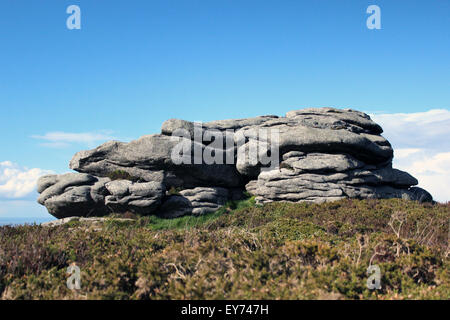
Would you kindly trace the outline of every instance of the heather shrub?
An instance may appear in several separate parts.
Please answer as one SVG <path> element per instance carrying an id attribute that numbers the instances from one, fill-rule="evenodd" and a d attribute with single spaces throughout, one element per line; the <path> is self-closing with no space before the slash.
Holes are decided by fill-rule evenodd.
<path id="1" fill-rule="evenodd" d="M 255 207 L 253 198 L 242 201 L 231 202 L 217 212 L 205 216 L 162 219 L 155 216 L 143 217 L 124 223 L 115 223 L 113 218 L 94 226 L 79 221 L 52 228 L 38 226 L 0 227 L 0 297 L 7 299 L 450 299 L 450 274 L 448 237 L 450 210 L 449 204 L 426 205 L 404 200 L 344 200 L 332 203 L 314 204 L 273 203 Z M 70 291 L 66 286 L 66 269 L 73 262 L 81 268 L 81 290 Z M 381 290 L 368 290 L 367 285 L 367 266 L 376 264 L 381 268 Z"/>

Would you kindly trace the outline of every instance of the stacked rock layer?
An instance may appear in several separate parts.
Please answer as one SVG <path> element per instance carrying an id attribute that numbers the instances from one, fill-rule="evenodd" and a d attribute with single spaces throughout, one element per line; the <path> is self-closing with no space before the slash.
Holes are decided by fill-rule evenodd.
<path id="1" fill-rule="evenodd" d="M 245 119 L 213 121 L 199 125 L 192 122 L 172 118 L 162 124 L 161 134 L 148 135 L 127 143 L 110 141 L 94 149 L 77 153 L 70 162 L 70 168 L 79 173 L 43 176 L 38 182 L 39 203 L 45 206 L 52 215 L 59 218 L 74 216 L 102 216 L 110 213 L 131 212 L 145 215 L 156 214 L 165 217 L 176 217 L 189 214 L 198 215 L 213 212 L 230 200 L 240 199 L 246 191 L 254 196 L 259 204 L 273 201 L 314 202 L 332 201 L 344 198 L 401 198 L 423 202 L 432 200 L 431 194 L 415 186 L 419 182 L 408 173 L 392 168 L 393 150 L 389 142 L 381 136 L 382 128 L 362 112 L 329 108 L 312 108 L 288 112 L 285 117 L 265 116 Z M 257 156 L 252 155 L 250 150 L 256 150 Z M 222 142 L 216 137 L 224 137 Z"/>

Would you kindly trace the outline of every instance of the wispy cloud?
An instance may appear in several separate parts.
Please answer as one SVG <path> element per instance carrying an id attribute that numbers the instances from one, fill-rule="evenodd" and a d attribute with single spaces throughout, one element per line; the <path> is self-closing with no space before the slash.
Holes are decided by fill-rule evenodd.
<path id="1" fill-rule="evenodd" d="M 378 123 L 383 127 L 384 131 L 383 135 L 390 141 L 394 149 L 394 166 L 410 173 L 416 177 L 419 181 L 419 185 L 429 191 L 436 200 L 444 202 L 450 200 L 450 111 L 445 109 L 434 109 L 426 112 L 412 113 L 379 114 L 371 115 L 372 119 Z"/>
<path id="2" fill-rule="evenodd" d="M 30 169 L 25 167 L 22 167 L 10 161 L 0 162 L 0 198 L 13 199 L 17 199 L 24 198 L 33 194 L 36 190 L 36 182 L 39 177 L 46 174 L 52 173 L 52 171 L 35 168 Z"/>
<path id="3" fill-rule="evenodd" d="M 421 148 L 441 150 L 445 150 L 450 151 L 450 125 L 450 111 L 445 109 L 434 109 L 426 112 L 410 113 L 377 114 L 371 115 L 374 121 L 380 124 L 383 128 L 385 137 L 389 139 L 396 148 Z"/>
<path id="4" fill-rule="evenodd" d="M 450 152 L 437 152 L 432 150 L 422 149 L 421 150 L 412 154 L 408 157 L 394 160 L 394 165 L 399 168 L 404 170 L 414 175 L 418 179 L 421 186 L 422 186 L 430 192 L 436 200 L 444 202 L 446 201 L 450 201 Z"/>
<path id="5" fill-rule="evenodd" d="M 30 137 L 41 140 L 45 141 L 41 143 L 42 146 L 54 148 L 62 148 L 67 147 L 73 144 L 83 144 L 89 147 L 93 147 L 97 143 L 110 140 L 114 140 L 117 139 L 113 136 L 111 131 L 95 132 L 74 133 L 57 131 L 55 132 L 49 132 L 42 135 L 33 135 Z"/>
<path id="6" fill-rule="evenodd" d="M 422 149 L 416 148 L 402 148 L 404 149 L 399 148 L 395 150 L 394 151 L 396 160 L 397 159 L 404 159 L 409 157 L 422 151 Z"/>

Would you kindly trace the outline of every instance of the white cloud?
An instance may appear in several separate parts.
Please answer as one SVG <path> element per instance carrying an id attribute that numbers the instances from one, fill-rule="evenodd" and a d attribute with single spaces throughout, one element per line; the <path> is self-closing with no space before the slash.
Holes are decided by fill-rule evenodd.
<path id="1" fill-rule="evenodd" d="M 448 174 L 450 171 L 450 152 L 444 152 L 442 153 L 438 153 L 434 155 L 430 156 L 423 156 L 423 158 L 419 160 L 419 159 L 415 160 L 409 167 L 416 172 L 421 174 L 425 174 L 431 172 L 438 174 Z"/>
<path id="2" fill-rule="evenodd" d="M 419 182 L 419 186 L 424 188 L 432 194 L 435 200 L 443 202 L 450 201 L 450 111 L 443 109 L 435 109 L 426 112 L 412 113 L 380 114 L 371 115 L 372 119 L 376 122 L 381 125 L 384 131 L 383 135 L 390 141 L 394 149 L 394 157 L 393 166 L 408 172 L 417 178 Z"/>
<path id="3" fill-rule="evenodd" d="M 111 135 L 112 131 L 105 131 L 97 133 L 90 132 L 80 133 L 58 132 L 49 132 L 43 135 L 32 135 L 31 138 L 42 140 L 46 141 L 40 144 L 43 146 L 55 148 L 61 148 L 69 146 L 75 143 L 88 145 L 89 147 L 93 146 L 97 143 L 103 141 L 112 140 L 116 139 Z"/>
<path id="4" fill-rule="evenodd" d="M 421 149 L 417 148 L 406 148 L 400 149 L 400 148 L 394 150 L 394 155 L 396 159 L 402 159 L 407 158 L 412 155 L 421 151 Z"/>
<path id="5" fill-rule="evenodd" d="M 0 162 L 0 198 L 16 199 L 20 198 L 24 198 L 35 192 L 37 179 L 41 176 L 47 174 L 52 173 L 51 171 L 34 168 L 30 169 L 25 167 L 22 167 L 9 161 Z"/>
<path id="6" fill-rule="evenodd" d="M 384 131 L 384 136 L 397 148 L 421 148 L 441 150 L 446 151 L 450 151 L 450 117 L 450 111 L 443 109 L 436 109 L 425 112 L 411 113 L 377 114 L 371 115 L 372 119 L 381 125 Z"/>
<path id="7" fill-rule="evenodd" d="M 424 188 L 432 194 L 435 200 L 443 202 L 450 201 L 450 152 L 434 152 L 424 149 L 422 149 L 407 158 L 405 158 L 394 160 L 394 166 L 408 172 L 414 176 L 419 180 L 419 185 Z"/>

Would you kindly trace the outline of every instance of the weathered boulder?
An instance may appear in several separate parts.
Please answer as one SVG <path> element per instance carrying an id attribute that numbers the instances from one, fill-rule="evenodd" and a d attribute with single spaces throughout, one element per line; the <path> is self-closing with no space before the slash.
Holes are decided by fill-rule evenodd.
<path id="1" fill-rule="evenodd" d="M 330 108 L 323 108 L 319 109 L 307 109 L 288 112 L 286 117 L 267 116 L 247 119 L 226 120 L 202 123 L 201 132 L 208 130 L 217 130 L 224 133 L 230 130 L 237 130 L 233 133 L 228 132 L 234 140 L 237 149 L 251 150 L 250 145 L 256 142 L 268 141 L 270 145 L 263 148 L 263 152 L 270 148 L 272 137 L 272 132 L 276 132 L 277 141 L 276 148 L 280 155 L 292 151 L 315 152 L 323 152 L 336 154 L 345 153 L 352 155 L 356 158 L 371 164 L 386 164 L 391 162 L 393 155 L 393 151 L 389 142 L 381 136 L 382 130 L 380 126 L 371 120 L 369 116 L 363 113 L 351 110 L 341 110 Z M 240 174 L 254 178 L 259 174 L 260 167 L 265 167 L 260 162 L 252 163 L 246 152 L 236 152 L 237 162 L 237 169 Z M 172 134 L 178 130 L 187 130 L 194 136 L 195 123 L 176 119 L 172 119 L 165 122 L 162 127 L 162 133 L 167 134 Z M 262 134 L 267 132 L 267 136 Z"/>
<path id="2" fill-rule="evenodd" d="M 165 191 L 165 187 L 162 183 L 154 181 L 151 182 L 139 183 L 126 180 L 118 180 L 106 183 L 105 186 L 109 193 L 105 198 L 105 205 L 113 212 L 120 212 L 129 211 L 141 214 L 151 214 L 158 208 L 161 203 Z"/>
<path id="3" fill-rule="evenodd" d="M 295 170 L 297 172 L 342 172 L 353 169 L 363 168 L 366 164 L 349 155 L 345 154 L 308 153 L 292 151 L 283 155 L 283 159 L 282 166 Z"/>
<path id="4" fill-rule="evenodd" d="M 47 175 L 39 179 L 38 184 L 38 189 L 41 193 L 37 202 L 46 207 L 50 214 L 58 218 L 63 218 L 73 216 L 89 216 L 93 215 L 97 216 L 106 215 L 108 211 L 104 204 L 104 197 L 106 193 L 104 186 L 110 180 L 107 178 L 100 178 L 85 174 L 70 173 L 61 175 Z"/>
<path id="5" fill-rule="evenodd" d="M 312 127 L 336 129 L 346 128 L 348 130 L 359 133 L 363 132 L 377 135 L 383 132 L 382 128 L 377 124 L 371 120 L 367 114 L 357 111 L 349 109 L 343 109 L 343 110 L 332 108 L 307 108 L 305 109 L 291 111 L 286 113 L 286 118 L 297 118 L 301 121 Z"/>
<path id="6" fill-rule="evenodd" d="M 231 199 L 238 199 L 245 190 L 256 197 L 257 202 L 264 203 L 273 201 L 314 202 L 332 201 L 344 198 L 401 198 L 423 202 L 432 200 L 432 196 L 424 190 L 415 186 L 419 182 L 408 173 L 392 168 L 393 151 L 391 145 L 381 134 L 384 130 L 364 113 L 348 109 L 320 108 L 311 108 L 288 112 L 284 118 L 272 115 L 241 119 L 212 121 L 203 124 L 177 119 L 170 119 L 162 124 L 161 134 L 147 135 L 128 143 L 110 141 L 94 149 L 78 152 L 70 162 L 70 168 L 79 173 L 43 176 L 38 182 L 39 202 L 58 218 L 73 216 L 99 216 L 114 212 L 130 211 L 140 214 L 155 214 L 165 217 L 176 217 L 189 214 L 199 215 L 215 211 Z"/>
<path id="7" fill-rule="evenodd" d="M 63 218 L 73 216 L 100 216 L 115 212 L 124 212 L 128 211 L 141 214 L 151 214 L 158 208 L 165 192 L 165 186 L 158 182 L 152 182 L 140 183 L 127 180 L 120 180 L 112 181 L 108 178 L 97 177 L 86 174 L 69 173 L 62 175 L 50 175 L 42 177 L 38 183 L 38 190 L 43 190 L 37 201 L 46 207 L 52 215 L 58 218 Z"/>
<path id="8" fill-rule="evenodd" d="M 191 187 L 217 185 L 215 186 L 236 187 L 242 184 L 241 178 L 234 165 L 218 164 L 205 164 L 200 157 L 198 164 L 195 157 L 195 147 L 200 149 L 202 155 L 207 146 L 181 137 L 154 134 L 142 137 L 129 143 L 122 143 L 114 141 L 106 143 L 92 150 L 78 152 L 70 162 L 70 168 L 79 172 L 106 177 L 115 171 L 120 170 L 144 181 L 157 181 L 163 183 L 168 187 L 175 186 Z M 189 163 L 176 164 L 173 160 L 174 147 L 182 149 L 185 145 L 192 155 L 189 159 Z"/>
<path id="9" fill-rule="evenodd" d="M 215 211 L 226 203 L 229 197 L 229 193 L 227 189 L 219 187 L 199 187 L 192 189 L 186 189 L 181 191 L 177 194 L 169 195 L 166 201 L 162 205 L 158 213 L 161 217 L 172 218 L 182 216 L 187 214 L 200 215 L 213 212 Z"/>
<path id="10" fill-rule="evenodd" d="M 295 202 L 321 202 L 332 201 L 344 198 L 355 198 L 359 199 L 372 198 L 405 198 L 417 200 L 405 185 L 407 181 L 414 181 L 414 178 L 410 176 L 406 173 L 396 169 L 364 170 L 350 170 L 346 172 L 330 173 L 299 173 L 289 169 L 282 168 L 282 169 L 263 172 L 259 175 L 258 179 L 250 181 L 246 187 L 248 192 L 256 196 L 256 202 L 261 203 L 281 200 Z"/>
<path id="11" fill-rule="evenodd" d="M 421 203 L 428 202 L 433 202 L 433 198 L 431 194 L 427 191 L 419 187 L 410 187 L 407 194 L 402 196 L 403 199 L 414 201 L 417 201 Z"/>
<path id="12" fill-rule="evenodd" d="M 343 198 L 403 198 L 411 195 L 407 188 L 418 183 L 416 179 L 407 173 L 393 168 L 389 165 L 382 166 L 368 165 L 348 154 L 305 153 L 296 151 L 283 155 L 283 160 L 279 168 L 261 172 L 256 180 L 249 182 L 246 187 L 248 192 L 257 196 L 256 200 L 263 203 L 279 200 L 298 202 L 304 201 L 311 202 L 319 202 L 332 201 Z"/>
<path id="13" fill-rule="evenodd" d="M 215 130 L 223 132 L 232 130 L 234 132 L 241 129 L 249 129 L 263 124 L 269 120 L 277 119 L 280 117 L 273 115 L 261 116 L 252 118 L 240 119 L 235 119 L 221 120 L 204 123 L 197 123 L 197 125 L 201 126 L 201 134 L 208 130 Z M 169 119 L 162 124 L 161 132 L 162 134 L 171 136 L 175 134 L 179 129 L 186 130 L 190 135 L 190 139 L 194 139 L 194 131 L 196 123 L 184 120 L 176 119 Z"/>

